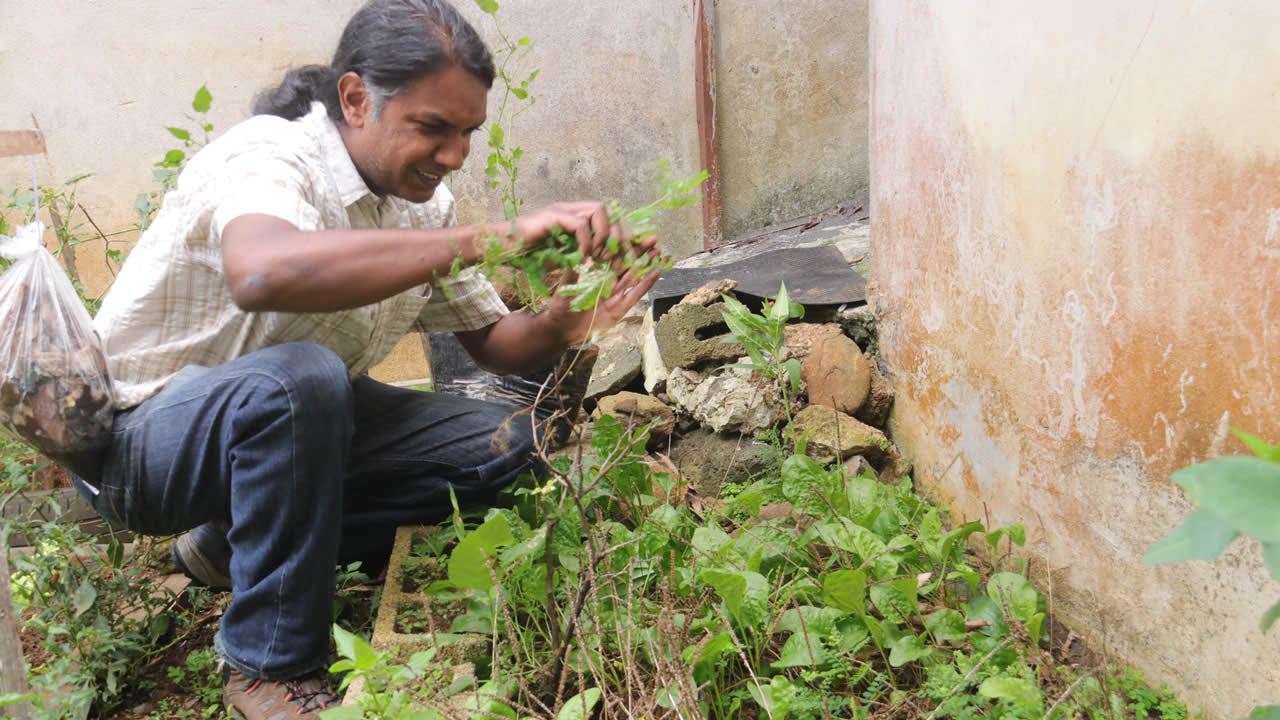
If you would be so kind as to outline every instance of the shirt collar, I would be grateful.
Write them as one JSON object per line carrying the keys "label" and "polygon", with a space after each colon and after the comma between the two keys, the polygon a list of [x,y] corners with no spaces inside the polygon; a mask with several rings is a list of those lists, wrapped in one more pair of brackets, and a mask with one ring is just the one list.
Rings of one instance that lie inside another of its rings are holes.
{"label": "shirt collar", "polygon": [[303,121],[314,127],[320,139],[323,159],[333,177],[344,207],[349,207],[365,197],[369,197],[377,201],[378,197],[372,193],[355,166],[335,124],[329,117],[326,108],[322,103],[316,102]]}

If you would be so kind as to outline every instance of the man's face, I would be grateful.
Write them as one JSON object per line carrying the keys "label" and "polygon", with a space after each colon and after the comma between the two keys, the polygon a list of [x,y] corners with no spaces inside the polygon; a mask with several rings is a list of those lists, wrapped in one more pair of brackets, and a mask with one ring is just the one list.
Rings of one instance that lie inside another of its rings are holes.
{"label": "man's face", "polygon": [[429,201],[445,174],[461,168],[470,150],[471,135],[485,122],[487,87],[470,72],[455,66],[419,79],[405,92],[386,101],[379,116],[374,120],[368,96],[361,106],[363,111],[347,115],[349,134],[344,133],[353,161],[372,191],[379,195],[394,195],[416,203]]}

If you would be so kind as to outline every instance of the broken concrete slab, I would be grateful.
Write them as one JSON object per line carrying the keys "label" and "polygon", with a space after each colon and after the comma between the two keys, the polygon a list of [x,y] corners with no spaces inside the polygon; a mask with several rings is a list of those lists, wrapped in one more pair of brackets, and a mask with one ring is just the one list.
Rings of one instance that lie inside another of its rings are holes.
{"label": "broken concrete slab", "polygon": [[810,405],[795,415],[792,426],[796,436],[804,435],[806,443],[806,455],[824,464],[859,455],[866,457],[874,466],[879,466],[890,457],[891,444],[883,432],[833,408],[820,405]]}
{"label": "broken concrete slab", "polygon": [[755,433],[768,429],[784,421],[786,417],[785,402],[776,383],[746,368],[731,368],[712,374],[706,374],[680,369],[672,371],[668,379],[667,392],[675,403],[703,426],[717,432],[732,432]]}
{"label": "broken concrete slab", "polygon": [[667,368],[661,357],[655,334],[655,324],[651,308],[645,315],[642,323],[641,332],[642,343],[641,348],[642,369],[644,377],[644,385],[646,392],[657,394],[665,391],[668,372]]}
{"label": "broken concrete slab", "polygon": [[639,428],[656,420],[657,424],[650,429],[649,447],[665,447],[675,428],[676,420],[674,411],[658,399],[648,395],[626,391],[601,398],[598,403],[595,416],[607,415],[616,418],[625,428]]}
{"label": "broken concrete slab", "polygon": [[855,414],[867,400],[871,381],[871,369],[867,359],[854,342],[842,334],[823,336],[812,348],[809,354],[802,363],[802,376],[808,388],[808,395],[811,403],[831,407],[849,415]]}
{"label": "broken concrete slab", "polygon": [[598,340],[596,346],[599,351],[585,394],[585,399],[591,400],[621,391],[642,373],[641,336],[644,316],[636,315],[625,317]]}
{"label": "broken concrete slab", "polygon": [[729,335],[727,326],[724,321],[722,311],[726,306],[722,301],[708,306],[685,304],[675,305],[655,322],[655,340],[663,363],[669,371],[679,368],[692,368],[702,365],[727,362],[746,354],[742,344],[733,342],[725,343],[720,341]]}

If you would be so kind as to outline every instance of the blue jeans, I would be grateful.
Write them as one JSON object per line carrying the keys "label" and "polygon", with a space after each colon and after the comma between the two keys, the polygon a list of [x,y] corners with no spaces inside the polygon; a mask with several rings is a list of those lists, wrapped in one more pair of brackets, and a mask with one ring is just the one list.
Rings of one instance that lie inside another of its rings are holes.
{"label": "blue jeans", "polygon": [[477,400],[389,386],[363,376],[350,381],[346,367],[333,352],[316,344],[294,343],[261,350],[214,368],[188,367],[156,395],[137,407],[117,413],[111,445],[102,456],[100,473],[75,485],[107,521],[144,534],[173,535],[213,521],[230,525],[232,596],[214,643],[229,665],[251,676],[271,680],[288,679],[320,669],[326,665],[334,598],[335,565],[359,560],[378,568],[385,562],[397,526],[441,521],[451,513],[450,485],[461,503],[488,503],[521,473],[532,468],[534,435],[527,414],[512,416],[511,409]]}

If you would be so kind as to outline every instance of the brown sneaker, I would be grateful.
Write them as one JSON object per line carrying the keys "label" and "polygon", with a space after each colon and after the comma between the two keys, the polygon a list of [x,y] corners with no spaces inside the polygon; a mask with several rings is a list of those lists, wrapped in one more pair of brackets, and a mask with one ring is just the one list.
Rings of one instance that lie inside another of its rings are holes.
{"label": "brown sneaker", "polygon": [[286,681],[269,681],[253,678],[230,668],[224,668],[224,703],[231,717],[243,720],[314,720],[318,718],[320,711],[339,706],[339,702],[317,674]]}

